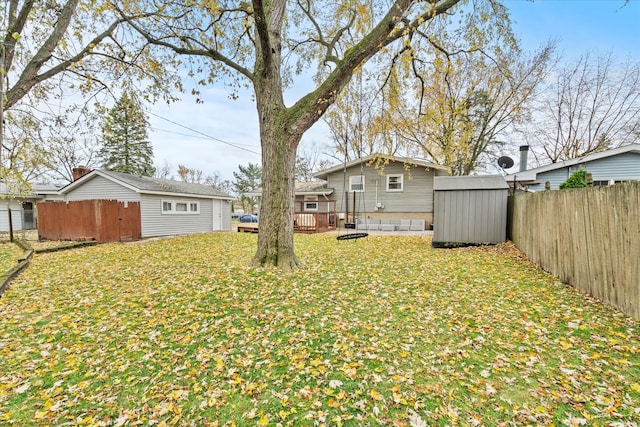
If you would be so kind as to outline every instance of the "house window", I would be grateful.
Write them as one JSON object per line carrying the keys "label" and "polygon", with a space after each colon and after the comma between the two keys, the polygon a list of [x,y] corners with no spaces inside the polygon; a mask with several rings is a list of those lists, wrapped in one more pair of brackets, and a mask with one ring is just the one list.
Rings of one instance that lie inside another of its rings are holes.
{"label": "house window", "polygon": [[178,201],[168,200],[162,200],[162,214],[181,215],[188,214],[199,214],[199,202]]}
{"label": "house window", "polygon": [[403,174],[397,174],[393,175],[386,175],[386,191],[391,192],[403,192]]}
{"label": "house window", "polygon": [[304,209],[306,211],[316,211],[318,210],[318,206],[317,199],[318,201],[318,196],[305,196]]}
{"label": "house window", "polygon": [[355,176],[350,176],[349,179],[349,191],[354,192],[364,192],[364,176],[362,175],[359,175]]}

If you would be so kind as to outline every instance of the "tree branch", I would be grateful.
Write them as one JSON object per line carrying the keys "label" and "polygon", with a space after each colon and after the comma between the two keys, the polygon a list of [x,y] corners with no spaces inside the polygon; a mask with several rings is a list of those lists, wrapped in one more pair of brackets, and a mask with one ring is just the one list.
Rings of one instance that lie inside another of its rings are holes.
{"label": "tree branch", "polygon": [[6,95],[7,97],[6,108],[8,108],[21,98],[36,84],[44,79],[37,79],[37,74],[45,62],[50,58],[52,53],[64,35],[70,23],[77,6],[78,0],[69,0],[64,6],[50,35],[26,66],[19,80],[14,86]]}
{"label": "tree branch", "polygon": [[25,25],[34,3],[34,0],[29,0],[25,2],[20,10],[20,13],[16,15],[18,4],[18,0],[12,0],[10,5],[9,16],[9,24],[3,43],[5,50],[4,64],[3,65],[4,70],[9,70],[13,62],[13,58],[15,53],[15,45],[16,41],[13,37],[13,33],[22,34]]}
{"label": "tree branch", "polygon": [[[93,49],[107,38],[111,36],[115,30],[124,20],[116,20],[104,31],[93,39],[77,54],[70,58],[60,62],[55,66],[40,74],[36,74],[44,62],[42,59],[36,60],[37,54],[29,63],[18,81],[6,94],[7,99],[6,108],[9,108],[22,98],[33,86],[52,77],[66,70],[73,64],[79,62],[90,53]],[[51,57],[52,50],[48,53],[45,61]],[[43,44],[41,51],[45,48]],[[40,57],[44,56],[43,52]]]}
{"label": "tree branch", "polygon": [[270,64],[272,59],[271,54],[271,45],[268,25],[263,3],[263,0],[253,0],[254,17],[256,37],[256,46],[259,47],[259,51],[264,68],[265,69],[270,68]]}
{"label": "tree branch", "polygon": [[[293,106],[289,110],[290,114],[295,114],[296,130],[301,134],[309,128],[326,110],[335,100],[338,93],[347,85],[356,69],[363,63],[374,55],[382,48],[401,38],[405,33],[398,25],[414,2],[410,0],[396,0],[385,15],[366,37],[346,51],[334,70],[316,90],[303,97]],[[432,19],[444,13],[462,0],[446,0],[434,7],[429,12],[422,15],[413,21],[416,25]]]}
{"label": "tree branch", "polygon": [[[221,63],[243,75],[250,80],[254,81],[254,75],[251,71],[232,60],[215,49],[196,49],[181,47],[166,41],[152,37],[151,34],[141,28],[141,27],[134,22],[142,17],[139,16],[131,17],[126,16],[122,10],[116,9],[124,21],[146,40],[149,44],[161,47],[166,48],[176,53],[191,56],[196,56],[207,57]],[[179,40],[186,42],[185,37]],[[155,15],[152,13],[144,17]]]}

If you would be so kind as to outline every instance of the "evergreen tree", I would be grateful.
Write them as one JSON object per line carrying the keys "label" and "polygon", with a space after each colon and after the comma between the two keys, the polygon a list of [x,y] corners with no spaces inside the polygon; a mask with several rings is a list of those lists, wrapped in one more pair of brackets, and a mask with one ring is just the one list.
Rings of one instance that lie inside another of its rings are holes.
{"label": "evergreen tree", "polygon": [[153,150],[148,137],[147,129],[149,125],[147,117],[142,109],[142,105],[134,94],[125,92],[109,112],[102,125],[102,146],[99,155],[103,167],[108,170],[144,176],[152,176],[155,171],[153,164]]}
{"label": "evergreen tree", "polygon": [[232,184],[235,191],[240,197],[245,212],[254,212],[257,204],[257,200],[251,197],[245,196],[244,193],[257,190],[262,186],[262,167],[258,164],[249,163],[247,166],[238,165],[239,172],[233,172],[234,180]]}

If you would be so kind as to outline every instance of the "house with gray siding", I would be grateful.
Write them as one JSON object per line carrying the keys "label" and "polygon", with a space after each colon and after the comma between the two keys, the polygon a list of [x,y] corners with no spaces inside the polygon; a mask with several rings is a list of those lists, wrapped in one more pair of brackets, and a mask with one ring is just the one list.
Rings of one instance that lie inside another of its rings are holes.
{"label": "house with gray siding", "polygon": [[433,188],[434,176],[449,176],[449,169],[424,160],[412,159],[378,154],[374,154],[326,169],[315,174],[316,178],[326,181],[326,187],[333,190],[324,197],[335,202],[339,218],[351,223],[355,215],[357,219],[386,220],[424,220],[425,225],[433,224]]}
{"label": "house with gray siding", "polygon": [[559,189],[559,185],[578,169],[582,168],[592,175],[594,186],[603,185],[611,185],[616,183],[640,180],[640,144],[631,144],[576,158],[522,171],[504,176],[510,186],[515,181],[520,189],[526,187],[532,191],[540,191],[545,189],[545,183],[549,181],[551,190]]}
{"label": "house with gray siding", "polygon": [[142,237],[147,237],[219,231],[229,231],[231,227],[231,205],[233,197],[207,185],[195,184],[170,180],[166,180],[97,169],[79,177],[73,182],[59,191],[65,201],[100,200],[117,200],[123,202],[139,202]]}

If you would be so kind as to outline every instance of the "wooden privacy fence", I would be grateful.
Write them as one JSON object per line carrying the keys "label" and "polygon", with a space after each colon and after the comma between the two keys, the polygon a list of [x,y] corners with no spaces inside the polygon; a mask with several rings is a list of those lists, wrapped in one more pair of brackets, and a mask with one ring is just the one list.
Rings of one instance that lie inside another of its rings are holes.
{"label": "wooden privacy fence", "polygon": [[140,202],[122,202],[115,200],[87,200],[83,201],[57,202],[40,202],[37,207],[38,217],[38,234],[40,239],[57,240],[94,240],[100,242],[132,241],[141,239]]}
{"label": "wooden privacy fence", "polygon": [[640,319],[640,182],[605,187],[593,187],[581,189],[550,191],[517,195],[513,201],[511,223],[511,237],[513,242],[536,264],[565,282],[619,309],[630,316]]}

